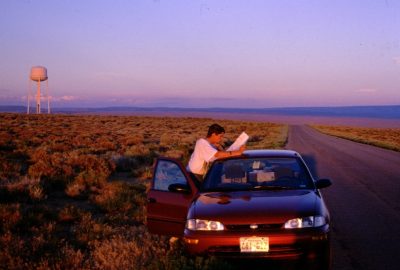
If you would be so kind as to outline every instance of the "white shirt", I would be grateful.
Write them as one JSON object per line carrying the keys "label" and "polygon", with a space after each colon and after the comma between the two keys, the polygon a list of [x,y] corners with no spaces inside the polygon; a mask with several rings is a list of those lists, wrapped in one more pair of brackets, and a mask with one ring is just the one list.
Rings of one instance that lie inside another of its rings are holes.
{"label": "white shirt", "polygon": [[202,139],[197,140],[195,146],[194,152],[192,154],[187,167],[187,170],[195,174],[199,174],[202,175],[206,174],[207,164],[215,159],[214,155],[219,151],[211,145],[206,139],[200,138]]}

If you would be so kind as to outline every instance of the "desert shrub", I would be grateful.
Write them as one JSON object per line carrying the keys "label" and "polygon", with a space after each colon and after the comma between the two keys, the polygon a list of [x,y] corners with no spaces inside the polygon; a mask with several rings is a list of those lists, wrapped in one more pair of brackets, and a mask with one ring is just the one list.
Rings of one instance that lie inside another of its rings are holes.
{"label": "desert shrub", "polygon": [[[159,154],[148,147],[146,149],[143,145],[141,146],[134,146],[130,147],[132,151],[128,150],[124,155],[116,156],[115,155],[113,159],[116,165],[116,172],[130,172],[132,177],[144,179],[149,179],[149,171],[151,175],[151,168],[154,162],[154,160]],[[136,147],[139,147],[140,150],[138,152]],[[143,148],[146,151],[142,151]]]}
{"label": "desert shrub", "polygon": [[60,210],[58,214],[58,221],[61,222],[71,222],[75,221],[80,218],[82,214],[82,210],[73,205],[68,204]]}
{"label": "desert shrub", "polygon": [[71,142],[75,149],[76,148],[83,148],[87,147],[92,144],[93,144],[93,139],[88,136],[89,135],[84,134],[80,134],[73,138]]}
{"label": "desert shrub", "polygon": [[19,203],[16,203],[12,204],[0,204],[0,232],[6,232],[10,230],[17,225],[20,220],[21,220],[20,205]]}
{"label": "desert shrub", "polygon": [[263,137],[262,137],[258,135],[253,135],[255,136],[251,136],[248,140],[248,144],[249,143],[259,142],[263,140]]}
{"label": "desert shrub", "polygon": [[53,152],[62,152],[62,153],[70,151],[73,149],[71,144],[66,143],[56,143],[50,146],[50,150]]}
{"label": "desert shrub", "polygon": [[5,131],[0,131],[0,151],[8,151],[10,152],[14,150],[17,146],[14,140],[13,141],[13,137],[9,132]]}
{"label": "desert shrub", "polygon": [[159,156],[159,152],[158,152],[151,148],[148,149],[150,149],[149,153],[144,155],[140,155],[134,156],[138,162],[142,165],[152,165],[154,161],[155,158]]}
{"label": "desert shrub", "polygon": [[180,140],[180,135],[173,132],[165,132],[167,133],[163,133],[160,137],[159,144],[161,147],[170,148],[171,148],[179,144]]}
{"label": "desert shrub", "polygon": [[172,270],[177,269],[230,269],[229,264],[214,258],[204,258],[200,257],[190,258],[184,255],[182,243],[179,240],[173,241],[166,237],[161,237],[151,234],[142,226],[136,227],[125,227],[111,238],[104,241],[95,240],[90,243],[91,265],[97,269],[136,269],[140,270],[155,269],[153,270],[162,269]]}
{"label": "desert shrub", "polygon": [[138,162],[134,156],[115,155],[111,157],[116,166],[116,172],[128,172],[138,167]]}
{"label": "desert shrub", "polygon": [[7,159],[3,157],[0,156],[0,183],[15,179],[20,177],[21,168],[21,164],[12,159]]}
{"label": "desert shrub", "polygon": [[27,205],[22,209],[20,210],[21,214],[21,220],[14,229],[15,230],[23,233],[27,233],[31,232],[36,231],[38,227],[42,226],[47,223],[54,222],[57,220],[57,213],[53,211],[49,205],[41,204],[33,204],[31,205]]}
{"label": "desert shrub", "polygon": [[114,164],[108,160],[106,160],[102,158],[92,154],[81,154],[83,153],[76,155],[72,156],[70,160],[69,159],[70,164],[74,167],[75,171],[79,172],[88,171],[93,171],[108,177],[114,168]]}
{"label": "desert shrub", "polygon": [[40,201],[46,198],[44,190],[40,182],[40,179],[36,178],[31,178],[24,176],[26,177],[21,177],[13,181],[9,181],[3,184],[1,188],[7,191],[7,197],[13,197],[18,200],[23,200]]}
{"label": "desert shrub", "polygon": [[98,138],[97,138],[94,144],[96,145],[92,151],[92,152],[97,153],[103,153],[107,151],[111,151],[116,149],[116,144],[109,139],[104,137],[100,137]]}
{"label": "desert shrub", "polygon": [[166,156],[178,159],[183,159],[183,158],[185,154],[186,153],[182,150],[172,149],[165,152],[165,154]]}
{"label": "desert shrub", "polygon": [[31,235],[27,236],[16,235],[9,231],[1,235],[0,236],[0,261],[1,269],[34,269],[39,261],[46,257],[49,258],[52,253],[60,248],[63,241],[59,241],[56,236],[54,223],[49,223],[45,223],[37,227],[31,229]]}
{"label": "desert shrub", "polygon": [[57,152],[50,155],[49,156],[49,161],[54,168],[56,168],[56,171],[54,176],[53,177],[60,180],[61,181],[65,182],[72,177],[73,177],[76,171],[70,163],[69,165],[68,155],[63,153],[62,153]]}
{"label": "desert shrub", "polygon": [[148,190],[147,185],[148,180],[152,179],[153,167],[151,166],[144,166],[134,171],[132,174],[134,176],[138,179],[136,180],[141,180],[144,185],[146,186],[146,190]]}
{"label": "desert shrub", "polygon": [[34,201],[39,201],[43,200],[46,196],[43,188],[40,184],[40,183],[28,187],[29,197]]}
{"label": "desert shrub", "polygon": [[124,138],[124,144],[128,146],[137,145],[143,144],[144,140],[144,138],[143,134],[137,133],[138,134],[129,135]]}
{"label": "desert shrub", "polygon": [[118,215],[130,215],[137,220],[144,220],[142,208],[144,204],[145,198],[145,187],[138,184],[134,184],[136,185],[119,182],[112,182],[107,184],[100,191],[99,189],[99,194],[91,196],[91,201],[95,203],[101,210],[108,213],[112,213]]}
{"label": "desert shrub", "polygon": [[81,172],[76,176],[72,182],[68,184],[65,191],[68,196],[73,197],[82,197],[86,198],[91,192],[95,192],[103,188],[106,184],[108,175],[91,170]]}
{"label": "desert shrub", "polygon": [[0,186],[6,183],[10,182],[15,181],[20,178],[21,178],[22,170],[22,166],[18,161],[6,159],[0,156]]}
{"label": "desert shrub", "polygon": [[357,127],[335,126],[328,126],[314,125],[312,127],[326,134],[335,136],[354,141],[361,143],[368,144],[392,150],[396,151],[400,151],[400,128],[367,128]]}
{"label": "desert shrub", "polygon": [[6,231],[6,232],[0,235],[0,265],[2,269],[26,269],[27,265],[21,255],[25,249],[25,242],[18,236],[13,235],[10,231]]}
{"label": "desert shrub", "polygon": [[251,123],[236,121],[189,118],[114,116],[0,114],[0,268],[11,269],[209,269],[229,269],[229,264],[213,258],[188,257],[183,253],[182,242],[150,234],[144,226],[146,199],[146,192],[149,188],[154,159],[160,155],[174,157],[187,164],[197,139],[206,135],[207,127],[216,121],[226,128],[225,145],[229,146],[244,129],[251,137],[248,149],[267,147],[280,147],[285,140],[286,130],[284,126],[267,123]]}
{"label": "desert shrub", "polygon": [[72,181],[69,182],[66,187],[66,194],[72,197],[86,196],[93,190],[101,189],[106,183],[108,178],[115,169],[115,163],[111,159],[107,160],[103,158],[96,157],[95,155],[89,154],[86,155],[82,154],[72,153],[67,161],[74,171],[75,175]]}
{"label": "desert shrub", "polygon": [[127,240],[124,236],[117,235],[108,240],[102,241],[94,241],[91,245],[92,253],[92,264],[95,269],[142,269],[142,262],[140,259],[141,255],[143,252],[142,247],[137,244],[136,242]]}
{"label": "desert shrub", "polygon": [[37,137],[33,137],[29,139],[28,138],[27,145],[31,147],[36,147],[41,145],[43,141],[41,138]]}
{"label": "desert shrub", "polygon": [[88,245],[90,241],[107,239],[113,235],[112,227],[108,225],[96,220],[92,218],[92,214],[90,212],[86,212],[81,215],[81,220],[77,224],[73,225],[72,230],[73,233],[77,242],[84,247]]}
{"label": "desert shrub", "polygon": [[142,144],[136,144],[138,145],[133,145],[126,148],[124,155],[129,156],[145,156],[150,154],[150,149],[144,145]]}
{"label": "desert shrub", "polygon": [[26,244],[26,248],[29,248],[29,252],[31,257],[30,260],[34,262],[40,261],[40,259],[48,254],[53,252],[53,250],[58,249],[62,243],[60,241],[55,234],[56,230],[56,224],[52,221],[46,222],[37,225],[31,228],[32,235],[28,237],[29,241]]}
{"label": "desert shrub", "polygon": [[30,177],[35,178],[41,179],[43,177],[48,179],[53,177],[56,173],[57,168],[54,168],[48,160],[39,160],[34,164],[29,167],[28,174]]}
{"label": "desert shrub", "polygon": [[60,250],[55,251],[54,255],[50,257],[45,257],[37,264],[33,266],[36,270],[59,269],[81,270],[82,269],[90,269],[90,266],[85,258],[85,254],[79,249],[74,249],[71,245],[66,244],[60,248]]}
{"label": "desert shrub", "polygon": [[30,158],[33,163],[41,161],[48,161],[49,158],[48,157],[50,152],[48,148],[46,146],[42,146],[42,147],[35,148],[32,153],[31,152]]}
{"label": "desert shrub", "polygon": [[2,153],[0,150],[0,183],[4,180],[11,180],[18,179],[20,176],[25,174],[27,169],[27,164],[28,156],[23,152],[24,150],[19,149],[17,150],[12,151],[14,152],[10,152]]}
{"label": "desert shrub", "polygon": [[84,192],[86,191],[86,186],[83,182],[79,181],[73,181],[66,186],[65,192],[68,196],[77,198],[80,197],[84,196]]}

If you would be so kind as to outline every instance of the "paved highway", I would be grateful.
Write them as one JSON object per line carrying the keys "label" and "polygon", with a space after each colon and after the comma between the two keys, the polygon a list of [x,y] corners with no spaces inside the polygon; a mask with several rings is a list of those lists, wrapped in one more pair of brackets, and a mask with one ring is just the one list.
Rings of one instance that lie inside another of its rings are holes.
{"label": "paved highway", "polygon": [[355,269],[372,270],[383,269],[400,269],[400,153],[329,136],[320,133],[306,126],[293,126],[289,127],[289,139],[286,148],[298,151],[303,157],[316,178],[330,178],[334,184],[323,191],[323,195],[329,207],[333,221],[332,225],[333,233],[333,269],[338,270]]}

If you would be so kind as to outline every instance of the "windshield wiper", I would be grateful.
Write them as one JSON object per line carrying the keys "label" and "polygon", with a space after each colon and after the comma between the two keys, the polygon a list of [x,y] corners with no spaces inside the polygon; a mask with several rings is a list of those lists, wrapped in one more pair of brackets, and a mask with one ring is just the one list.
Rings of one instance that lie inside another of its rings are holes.
{"label": "windshield wiper", "polygon": [[296,189],[293,187],[284,186],[280,186],[272,185],[274,186],[268,185],[258,185],[251,188],[254,190],[285,190]]}
{"label": "windshield wiper", "polygon": [[207,192],[224,191],[242,191],[249,190],[248,188],[240,187],[235,187],[237,188],[231,187],[215,187],[211,188],[208,188],[200,190],[203,192]]}
{"label": "windshield wiper", "polygon": [[249,190],[252,188],[252,184],[246,183],[242,183],[244,184],[218,184],[220,185],[212,186],[207,188],[203,187],[205,188],[201,191],[244,191]]}
{"label": "windshield wiper", "polygon": [[215,187],[203,189],[200,191],[204,192],[208,192],[227,191],[239,191],[258,190],[289,190],[298,189],[295,187],[286,186],[270,185],[261,185],[251,186],[247,186],[241,185],[243,186],[227,186]]}

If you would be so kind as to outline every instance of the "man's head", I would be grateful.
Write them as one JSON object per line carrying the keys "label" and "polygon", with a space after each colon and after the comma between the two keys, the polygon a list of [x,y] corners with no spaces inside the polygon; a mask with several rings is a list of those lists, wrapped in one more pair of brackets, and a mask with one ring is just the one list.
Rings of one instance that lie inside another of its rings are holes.
{"label": "man's head", "polygon": [[222,139],[225,133],[225,129],[221,126],[217,124],[213,124],[208,128],[207,139],[212,143],[219,143]]}

